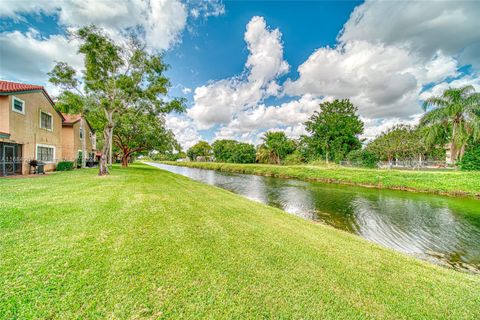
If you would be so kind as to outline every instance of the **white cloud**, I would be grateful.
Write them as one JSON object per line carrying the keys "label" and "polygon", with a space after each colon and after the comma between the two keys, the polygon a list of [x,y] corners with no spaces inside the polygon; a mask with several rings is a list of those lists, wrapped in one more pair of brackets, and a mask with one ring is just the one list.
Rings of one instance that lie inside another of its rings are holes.
{"label": "white cloud", "polygon": [[191,119],[188,118],[183,115],[174,115],[170,114],[166,116],[166,127],[172,130],[177,140],[185,151],[199,141],[199,134]]}
{"label": "white cloud", "polygon": [[[284,131],[291,136],[297,136],[305,132],[303,125],[321,101],[337,98],[349,98],[359,109],[359,113],[365,122],[365,132],[363,136],[368,139],[398,123],[416,124],[422,112],[420,101],[430,91],[440,91],[451,85],[478,83],[478,75],[462,75],[457,71],[465,62],[466,52],[474,57],[480,38],[480,25],[473,12],[480,14],[480,6],[475,3],[440,3],[368,2],[355,9],[338,38],[338,44],[333,48],[324,46],[314,51],[305,62],[298,67],[299,78],[289,79],[282,84],[278,82],[279,76],[288,72],[289,66],[283,58],[283,49],[280,30],[268,30],[264,18],[254,17],[247,26],[245,37],[250,54],[246,64],[246,75],[215,81],[195,89],[193,108],[188,113],[200,129],[207,129],[219,124],[215,138],[233,138],[248,141],[258,141],[258,136],[272,127]],[[266,97],[279,97],[285,94],[296,98],[290,102],[268,106],[263,103]],[[422,92],[425,87],[433,85],[433,89],[426,92]],[[450,78],[460,78],[449,84]]]}
{"label": "white cloud", "polygon": [[187,1],[188,6],[191,7],[190,11],[190,15],[195,19],[202,17],[207,18],[213,16],[219,16],[225,14],[225,7],[220,0],[202,0],[194,1],[196,0]]}
{"label": "white cloud", "polygon": [[35,1],[9,1],[2,5],[2,15],[20,18],[19,14],[32,13],[44,13],[48,15],[57,15],[60,24],[68,28],[94,24],[105,29],[112,37],[119,39],[129,30],[136,30],[140,28],[149,47],[155,49],[166,49],[178,42],[181,31],[185,28],[188,13],[186,6],[177,0],[162,0],[158,1],[142,0],[110,1],[82,0],[46,1],[39,0]]}
{"label": "white cloud", "polygon": [[191,88],[185,87],[183,88],[182,89],[182,93],[186,95],[191,93],[192,92]]}
{"label": "white cloud", "polygon": [[376,118],[378,119],[367,118],[361,117],[361,119],[364,123],[364,133],[360,136],[368,141],[373,139],[381,133],[386,131],[396,125],[402,124],[409,125],[417,125],[422,114],[418,113],[407,118],[397,118],[395,117],[391,118],[383,119]]}
{"label": "white cloud", "polygon": [[275,79],[289,71],[289,65],[283,58],[283,45],[281,41],[281,32],[277,29],[269,30],[263,17],[254,16],[247,25],[244,37],[250,54],[245,65],[246,71],[246,76],[239,76],[221,80],[196,88],[194,92],[194,106],[188,111],[188,115],[194,120],[199,129],[207,129],[217,124],[226,124],[233,120],[236,114],[255,106],[269,96],[276,95],[280,88]]}
{"label": "white cloud", "polygon": [[421,93],[420,98],[421,100],[425,100],[430,97],[435,96],[440,96],[446,89],[450,88],[458,88],[470,85],[474,87],[477,92],[480,92],[480,78],[476,76],[468,75],[452,81],[450,82],[444,82],[440,83],[425,91]]}
{"label": "white cloud", "polygon": [[[20,21],[24,20],[23,14],[38,14],[53,15],[57,16],[60,27],[70,30],[87,25],[94,24],[102,28],[116,40],[122,40],[127,32],[135,30],[144,38],[149,50],[160,50],[167,49],[180,41],[180,36],[186,25],[189,8],[198,8],[200,14],[205,17],[221,15],[224,11],[223,4],[217,1],[202,1],[185,4],[178,0],[136,0],[114,1],[79,0],[37,0],[35,1],[8,1],[3,3],[0,12],[0,17],[9,17]],[[47,85],[49,92],[55,93],[56,89],[48,85],[46,73],[51,70],[55,61],[65,61],[76,67],[82,66],[82,56],[77,54],[78,41],[68,41],[65,36],[60,34],[43,37],[36,31],[32,29],[24,33],[19,31],[5,32],[0,33],[0,77],[7,79]]]}
{"label": "white cloud", "polygon": [[480,18],[480,1],[418,1],[414,2],[400,1],[368,1],[355,8],[338,39],[344,43],[351,41],[367,41],[373,43],[381,43],[387,45],[399,45],[417,53],[429,60],[439,51],[449,56],[459,55],[461,64],[480,63]]}
{"label": "white cloud", "polygon": [[[65,61],[78,69],[82,66],[83,59],[81,55],[77,54],[77,44],[75,40],[69,41],[64,37],[60,35],[53,35],[47,38],[41,38],[37,31],[32,29],[25,33],[17,31],[0,33],[0,64],[0,78],[21,81],[25,81],[36,84],[41,84],[46,82],[47,72],[51,71],[55,61]],[[47,90],[54,95],[54,90],[52,86],[47,86]]]}
{"label": "white cloud", "polygon": [[[257,141],[259,135],[271,128],[284,131],[292,137],[304,133],[303,123],[311,114],[321,100],[330,100],[336,98],[349,98],[358,108],[365,125],[364,137],[369,139],[398,123],[416,124],[422,112],[421,100],[432,94],[438,94],[447,87],[471,84],[480,88],[479,77],[474,73],[461,75],[458,70],[463,64],[480,62],[480,19],[475,18],[480,14],[480,2],[388,2],[368,1],[355,9],[338,38],[338,44],[333,48],[324,46],[314,51],[305,62],[298,67],[299,77],[281,84],[277,82],[278,75],[288,72],[288,64],[284,61],[279,29],[269,32],[263,19],[257,17],[259,23],[254,25],[254,19],[249,23],[245,37],[250,53],[246,66],[249,72],[246,80],[240,77],[225,79],[195,89],[195,105],[189,114],[201,128],[208,128],[220,123],[216,138],[232,138]],[[283,94],[300,98],[275,106],[266,106],[263,102],[266,96],[282,96]],[[276,45],[269,45],[269,41],[263,41],[261,46],[252,47],[258,39],[271,39]],[[423,92],[424,88],[433,84],[432,89]]]}
{"label": "white cloud", "polygon": [[435,88],[446,88],[448,79],[459,76],[458,68],[465,63],[464,54],[465,50],[473,51],[472,45],[480,42],[480,20],[474,17],[480,14],[479,3],[453,2],[390,2],[368,1],[355,9],[340,35],[336,48],[323,47],[318,49],[298,68],[299,78],[294,80],[287,80],[284,86],[285,93],[292,95],[310,94],[340,98],[350,98],[359,109],[360,115],[375,122],[386,124],[409,120],[411,116],[422,112],[419,100],[423,99],[427,93],[422,93],[423,88],[432,83],[441,85]]}
{"label": "white cloud", "polygon": [[277,106],[266,106],[263,104],[239,114],[229,125],[230,128],[234,128],[238,132],[246,132],[261,129],[266,129],[278,126],[294,126],[305,123],[314,111],[319,109],[319,104],[322,100],[306,94],[299,99],[284,103]]}
{"label": "white cloud", "polygon": [[273,105],[267,106],[262,104],[238,114],[238,116],[225,126],[223,126],[216,132],[215,139],[235,139],[246,142],[258,144],[261,135],[265,132],[270,130],[283,131],[290,137],[297,138],[306,133],[303,123],[308,120],[315,110],[319,110],[319,105],[323,100],[306,94],[298,99],[283,103],[279,105]]}
{"label": "white cloud", "polygon": [[457,65],[453,58],[445,56],[440,52],[435,55],[433,59],[425,63],[424,59],[415,53],[397,46],[377,44],[361,41],[352,41],[334,48],[321,48],[315,51],[298,69],[300,75],[297,80],[287,80],[285,84],[285,92],[290,95],[311,94],[319,96],[331,96],[337,98],[350,98],[354,104],[358,106],[360,115],[372,118],[381,117],[406,117],[421,110],[418,103],[418,95],[425,84],[442,80],[447,77],[457,75]]}

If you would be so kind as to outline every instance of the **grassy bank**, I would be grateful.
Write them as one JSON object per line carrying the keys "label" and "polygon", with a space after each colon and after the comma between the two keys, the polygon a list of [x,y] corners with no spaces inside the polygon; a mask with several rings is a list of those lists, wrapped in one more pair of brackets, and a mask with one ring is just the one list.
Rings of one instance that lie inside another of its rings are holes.
{"label": "grassy bank", "polygon": [[464,196],[480,198],[480,172],[444,171],[415,171],[374,169],[316,166],[304,165],[286,166],[251,164],[212,163],[192,162],[162,162],[168,164],[230,172],[261,175],[306,180],[362,186],[386,189],[433,193],[454,196]]}
{"label": "grassy bank", "polygon": [[0,179],[0,319],[62,318],[216,318],[317,318],[347,319],[374,318],[405,319],[475,319],[480,317],[480,278],[431,265],[375,245],[355,236],[321,225],[315,224],[211,186],[207,186],[178,175],[142,165],[136,165],[127,169],[115,168],[109,177],[97,177],[96,170],[78,170],[36,178],[14,179]]}

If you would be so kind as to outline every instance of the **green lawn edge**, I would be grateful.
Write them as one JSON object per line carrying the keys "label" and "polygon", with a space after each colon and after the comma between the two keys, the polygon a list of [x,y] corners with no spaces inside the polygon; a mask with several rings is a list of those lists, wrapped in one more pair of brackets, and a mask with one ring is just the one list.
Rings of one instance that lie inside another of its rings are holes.
{"label": "green lawn edge", "polygon": [[234,318],[387,319],[478,319],[480,315],[480,277],[438,267],[379,246],[353,235],[290,215],[280,210],[251,201],[227,191],[193,181],[185,177],[140,164],[125,169],[116,167],[108,177],[98,177],[95,169],[76,170],[36,178],[0,179],[0,319],[58,318],[118,318],[122,319],[195,318],[228,319]]}
{"label": "green lawn edge", "polygon": [[480,172],[444,171],[416,171],[376,169],[316,166],[304,165],[286,166],[255,164],[241,164],[206,162],[182,162],[162,161],[158,163],[173,165],[206,169],[236,173],[251,174],[283,178],[292,178],[301,180],[350,185],[372,188],[427,193],[460,197],[467,197],[480,199]]}

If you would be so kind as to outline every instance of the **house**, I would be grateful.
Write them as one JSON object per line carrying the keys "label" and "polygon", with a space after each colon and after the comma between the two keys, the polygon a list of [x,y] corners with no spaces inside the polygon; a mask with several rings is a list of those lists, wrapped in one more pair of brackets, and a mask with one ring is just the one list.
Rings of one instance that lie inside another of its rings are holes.
{"label": "house", "polygon": [[64,120],[62,124],[62,148],[63,152],[62,157],[65,160],[74,161],[78,160],[82,150],[82,141],[85,137],[86,143],[87,159],[94,159],[96,155],[96,138],[95,133],[88,121],[86,119],[82,119],[81,115],[77,114],[66,114],[62,113]]}
{"label": "house", "polygon": [[44,162],[46,171],[54,170],[58,161],[65,160],[75,161],[82,148],[81,141],[83,137],[87,138],[87,149],[90,154],[95,153],[96,143],[95,135],[90,125],[85,120],[86,126],[83,130],[81,126],[82,121],[78,115],[64,115],[56,110],[54,102],[42,86],[18,83],[0,80],[0,176],[20,174],[28,174],[31,168],[29,164],[31,160],[38,160]]}
{"label": "house", "polygon": [[0,81],[0,175],[27,174],[30,170],[29,161],[35,159],[40,160],[46,163],[45,170],[53,170],[57,161],[62,157],[62,123],[65,119],[55,108],[53,101],[42,86],[24,84],[6,81]]}

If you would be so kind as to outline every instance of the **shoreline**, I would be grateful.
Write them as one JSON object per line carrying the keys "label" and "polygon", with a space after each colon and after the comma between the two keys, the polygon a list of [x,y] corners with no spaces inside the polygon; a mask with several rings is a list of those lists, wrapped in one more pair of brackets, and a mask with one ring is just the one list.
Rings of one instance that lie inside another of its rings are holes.
{"label": "shoreline", "polygon": [[[152,161],[164,164],[234,173],[249,174],[286,179],[295,179],[305,181],[344,185],[361,187],[373,189],[403,191],[409,192],[431,194],[454,197],[464,197],[476,199],[480,199],[480,173],[455,171],[453,172],[412,171],[357,168],[327,167],[303,165],[287,166],[256,164],[242,164],[207,162],[184,162],[162,161]],[[464,189],[454,189],[448,184],[452,180],[456,180]],[[479,183],[472,183],[473,187],[469,189],[469,184],[464,181],[467,176]],[[444,183],[444,190],[438,187],[429,187],[429,185],[441,182]],[[350,174],[357,177],[356,181],[350,177],[342,176],[345,174]],[[410,178],[420,186],[415,187],[411,181],[407,181]]]}

